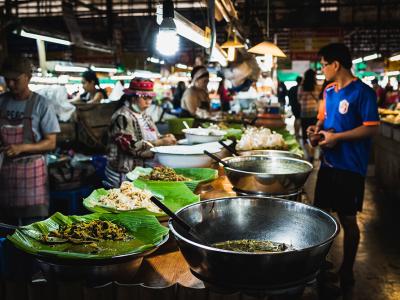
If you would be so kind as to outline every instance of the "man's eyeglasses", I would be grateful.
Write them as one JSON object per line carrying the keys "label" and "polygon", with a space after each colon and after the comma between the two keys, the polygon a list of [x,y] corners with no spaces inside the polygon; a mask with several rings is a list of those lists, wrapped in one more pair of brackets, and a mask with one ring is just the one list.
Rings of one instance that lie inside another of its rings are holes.
{"label": "man's eyeglasses", "polygon": [[322,69],[323,69],[329,65],[330,65],[334,62],[330,63],[322,63],[321,66],[322,64]]}

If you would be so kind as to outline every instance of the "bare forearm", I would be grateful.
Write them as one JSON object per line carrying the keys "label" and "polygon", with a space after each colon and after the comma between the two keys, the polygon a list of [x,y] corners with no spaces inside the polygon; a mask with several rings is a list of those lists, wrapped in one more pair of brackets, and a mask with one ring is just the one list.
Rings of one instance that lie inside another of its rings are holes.
{"label": "bare forearm", "polygon": [[346,131],[337,133],[335,134],[338,141],[343,141],[356,140],[371,137],[376,134],[377,134],[378,130],[378,126],[366,126],[362,125],[358,127],[351,130]]}
{"label": "bare forearm", "polygon": [[24,153],[30,153],[34,154],[39,153],[45,153],[54,150],[56,147],[56,141],[50,140],[43,140],[39,142],[34,144],[24,144]]}

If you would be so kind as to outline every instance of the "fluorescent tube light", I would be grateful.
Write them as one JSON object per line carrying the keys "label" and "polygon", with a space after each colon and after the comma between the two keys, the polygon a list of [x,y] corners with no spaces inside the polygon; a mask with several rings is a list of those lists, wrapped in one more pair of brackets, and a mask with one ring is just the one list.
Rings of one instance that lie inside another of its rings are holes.
{"label": "fluorescent tube light", "polygon": [[149,79],[157,78],[161,78],[161,74],[159,73],[155,73],[148,71],[142,70],[138,70],[133,73],[133,77],[139,77]]}
{"label": "fluorescent tube light", "polygon": [[68,40],[61,39],[43,35],[31,33],[27,32],[22,29],[20,33],[21,36],[34,39],[41,40],[48,42],[70,46],[72,43]]}
{"label": "fluorescent tube light", "polygon": [[88,70],[88,68],[76,66],[64,65],[57,64],[55,67],[55,71],[60,72],[77,72],[79,73],[84,72]]}
{"label": "fluorescent tube light", "polygon": [[396,54],[398,55],[395,55],[389,58],[389,61],[399,61],[400,59],[400,54]]}
{"label": "fluorescent tube light", "polygon": [[135,77],[132,75],[118,75],[114,76],[111,76],[111,80],[131,80]]}
{"label": "fluorescent tube light", "polygon": [[[205,31],[196,25],[191,22],[181,15],[178,12],[174,11],[174,22],[176,26],[176,30],[177,34],[201,46],[205,48],[210,48],[210,39],[205,36]],[[161,25],[163,12],[162,4],[157,5],[156,18],[157,24]]]}
{"label": "fluorescent tube light", "polygon": [[374,54],[366,56],[363,58],[363,61],[367,61],[376,59],[381,57],[381,54],[375,53]]}
{"label": "fluorescent tube light", "polygon": [[101,67],[99,67],[91,66],[90,69],[96,72],[114,73],[117,73],[117,68]]}
{"label": "fluorescent tube light", "polygon": [[361,63],[363,60],[363,58],[361,57],[353,60],[352,61],[353,64]]}
{"label": "fluorescent tube light", "polygon": [[177,66],[175,67],[182,69],[189,69],[189,67],[188,66],[184,64],[179,63],[175,65]]}
{"label": "fluorescent tube light", "polygon": [[389,76],[395,76],[400,75],[400,71],[389,71],[391,72],[387,72],[386,75]]}

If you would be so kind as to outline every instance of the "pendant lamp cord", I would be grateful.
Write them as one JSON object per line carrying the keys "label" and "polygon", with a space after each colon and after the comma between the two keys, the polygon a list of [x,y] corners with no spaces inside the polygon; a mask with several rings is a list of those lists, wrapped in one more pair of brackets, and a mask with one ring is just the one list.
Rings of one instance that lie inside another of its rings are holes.
{"label": "pendant lamp cord", "polygon": [[267,0],[267,37],[269,40],[269,24],[270,12],[269,14],[270,6],[270,0]]}

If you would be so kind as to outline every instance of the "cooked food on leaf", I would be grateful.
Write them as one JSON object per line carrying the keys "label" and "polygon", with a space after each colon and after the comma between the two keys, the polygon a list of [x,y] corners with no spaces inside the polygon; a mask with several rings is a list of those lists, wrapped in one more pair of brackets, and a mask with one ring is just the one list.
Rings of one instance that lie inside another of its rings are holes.
{"label": "cooked food on leaf", "polygon": [[216,248],[232,251],[241,252],[261,253],[270,252],[282,252],[288,250],[293,250],[292,246],[289,246],[284,243],[279,243],[270,241],[250,240],[245,239],[241,240],[234,240],[217,243],[211,245]]}
{"label": "cooked food on leaf", "polygon": [[184,176],[176,173],[174,169],[168,167],[162,166],[158,167],[155,167],[150,174],[148,178],[149,180],[162,181],[190,181],[191,179]]}
{"label": "cooked food on leaf", "polygon": [[253,128],[246,129],[241,138],[238,142],[236,146],[236,150],[242,151],[249,150],[287,150],[288,146],[286,144],[282,135],[278,133],[272,131],[268,128],[259,128],[251,127]]}
{"label": "cooked food on leaf", "polygon": [[107,195],[101,196],[98,203],[106,207],[114,208],[118,210],[131,210],[141,208],[145,208],[150,211],[158,213],[162,212],[150,199],[152,195],[150,192],[136,187],[130,182],[125,181],[121,185],[120,189],[113,189],[109,190]]}
{"label": "cooked food on leaf", "polygon": [[109,221],[93,220],[94,221],[83,222],[79,222],[60,227],[59,229],[51,232],[49,234],[43,235],[42,240],[44,242],[48,242],[50,238],[58,238],[67,242],[71,242],[76,244],[89,243],[105,240],[118,241],[127,240],[128,236],[125,228],[119,226]]}

